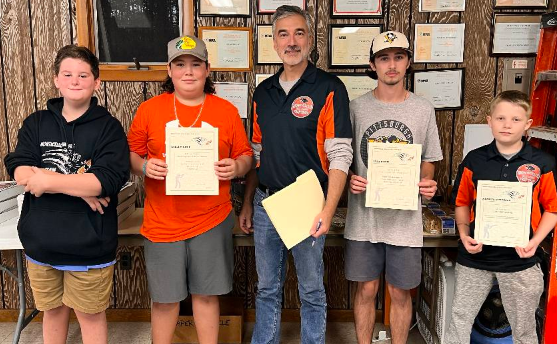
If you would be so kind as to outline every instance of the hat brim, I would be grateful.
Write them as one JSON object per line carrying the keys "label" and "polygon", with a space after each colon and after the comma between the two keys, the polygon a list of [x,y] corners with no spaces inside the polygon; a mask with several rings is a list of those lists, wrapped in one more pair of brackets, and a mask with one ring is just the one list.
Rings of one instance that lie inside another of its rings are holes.
{"label": "hat brim", "polygon": [[378,51],[371,55],[370,56],[370,60],[371,60],[378,54],[386,50],[391,49],[399,49],[403,50],[408,53],[410,59],[411,58],[413,57],[413,53],[409,48],[397,47],[389,47]]}

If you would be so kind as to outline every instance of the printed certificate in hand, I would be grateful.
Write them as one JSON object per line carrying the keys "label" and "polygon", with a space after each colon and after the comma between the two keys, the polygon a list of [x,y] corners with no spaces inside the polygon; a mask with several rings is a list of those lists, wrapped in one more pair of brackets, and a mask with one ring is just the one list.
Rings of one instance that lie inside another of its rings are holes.
{"label": "printed certificate in hand", "polygon": [[532,183],[522,182],[484,181],[480,180],[477,187],[475,228],[474,233],[474,239],[486,245],[510,247],[525,247],[528,243],[529,239],[532,195]]}
{"label": "printed certificate in hand", "polygon": [[202,128],[166,127],[166,160],[168,167],[168,173],[166,177],[166,195],[218,195],[219,191],[219,182],[214,169],[214,164],[218,159],[218,128]]}
{"label": "printed certificate in hand", "polygon": [[422,146],[417,144],[380,143],[368,142],[368,164],[367,177],[368,183],[366,191],[366,207],[408,210],[418,210],[420,205],[419,202],[419,187],[421,158]]}

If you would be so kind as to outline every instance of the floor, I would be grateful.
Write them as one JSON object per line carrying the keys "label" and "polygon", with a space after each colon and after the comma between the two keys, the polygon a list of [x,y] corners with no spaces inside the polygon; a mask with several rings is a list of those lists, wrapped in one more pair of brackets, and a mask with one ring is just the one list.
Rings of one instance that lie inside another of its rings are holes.
{"label": "floor", "polygon": [[[150,323],[142,322],[119,322],[119,323],[109,323],[109,343],[120,344],[150,344]],[[345,344],[356,343],[353,323],[329,323],[327,328],[326,339],[326,343],[341,343]],[[42,343],[42,334],[41,323],[35,322],[29,325],[22,333],[19,343],[24,344],[29,344]],[[283,323],[281,331],[281,343],[288,344],[300,343],[300,339],[299,335],[300,327],[298,323]],[[0,344],[12,343],[15,323],[0,323]],[[82,343],[78,323],[71,323],[70,326],[67,343],[72,344]],[[416,327],[411,332],[408,344],[423,344],[424,342]],[[244,342],[249,343],[253,329],[253,323],[245,323],[245,331]],[[381,324],[378,324],[375,330],[376,334],[385,327]],[[374,342],[380,344],[390,344],[390,340]],[[387,338],[391,337],[388,332]]]}

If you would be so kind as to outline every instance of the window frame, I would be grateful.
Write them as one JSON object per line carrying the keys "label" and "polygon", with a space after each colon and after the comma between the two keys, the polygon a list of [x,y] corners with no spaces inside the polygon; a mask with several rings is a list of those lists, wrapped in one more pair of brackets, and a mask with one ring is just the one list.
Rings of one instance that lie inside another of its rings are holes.
{"label": "window frame", "polygon": [[[153,64],[142,66],[144,69],[138,70],[133,66],[125,64],[100,64],[100,78],[104,81],[163,81],[167,75],[167,64]],[[76,0],[77,43],[80,46],[86,47],[96,54],[94,32],[94,23],[93,0]],[[194,19],[193,2],[190,0],[182,0],[182,35],[194,34]]]}

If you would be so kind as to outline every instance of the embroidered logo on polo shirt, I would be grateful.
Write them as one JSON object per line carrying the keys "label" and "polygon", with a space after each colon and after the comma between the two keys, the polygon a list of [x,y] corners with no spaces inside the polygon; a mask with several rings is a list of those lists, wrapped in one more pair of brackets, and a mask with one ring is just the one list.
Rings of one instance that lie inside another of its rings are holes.
{"label": "embroidered logo on polo shirt", "polygon": [[541,171],[539,167],[537,165],[531,164],[523,164],[517,169],[516,174],[516,178],[521,182],[530,182],[534,184],[539,180],[541,175]]}
{"label": "embroidered logo on polo shirt", "polygon": [[291,110],[293,115],[298,118],[304,118],[310,115],[313,109],[314,104],[312,99],[308,96],[300,96],[294,100],[291,106]]}

